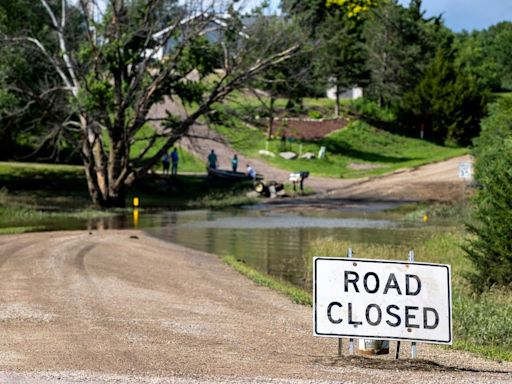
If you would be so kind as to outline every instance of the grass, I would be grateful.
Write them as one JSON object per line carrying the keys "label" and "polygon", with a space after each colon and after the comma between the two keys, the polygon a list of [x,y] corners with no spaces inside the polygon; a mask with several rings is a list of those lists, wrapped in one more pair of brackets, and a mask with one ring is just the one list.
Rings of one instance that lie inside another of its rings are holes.
{"label": "grass", "polygon": [[[233,148],[247,156],[263,158],[269,163],[277,167],[292,171],[307,170],[316,175],[340,178],[350,178],[380,175],[403,168],[417,167],[429,163],[440,161],[469,153],[467,148],[450,148],[437,145],[424,140],[410,138],[379,129],[360,120],[354,120],[344,129],[333,133],[318,141],[288,142],[285,150],[299,153],[311,152],[317,155],[321,147],[325,146],[327,150],[327,156],[322,159],[308,160],[304,159],[286,160],[277,155],[284,150],[280,139],[275,139],[268,141],[261,130],[247,125],[237,115],[236,111],[243,107],[237,106],[231,111],[232,105],[224,105],[216,107],[219,114],[215,129],[229,141]],[[266,149],[274,153],[276,157],[264,157],[258,153],[261,149]]]}
{"label": "grass", "polygon": [[256,284],[267,287],[283,294],[290,298],[295,303],[310,306],[312,306],[312,299],[311,294],[287,282],[275,278],[266,274],[259,272],[243,263],[232,256],[226,256],[221,259],[227,264],[240,273],[256,283]]}
{"label": "grass", "polygon": [[[179,157],[179,163],[178,172],[204,172],[205,166],[205,162],[179,146],[176,146]],[[130,157],[134,158],[145,149],[149,142],[151,136],[155,134],[155,129],[149,125],[145,125],[141,130],[137,132],[134,142],[130,149]],[[152,148],[146,153],[142,159],[142,161],[146,160],[154,156],[165,142],[167,138],[162,137],[157,138]]]}

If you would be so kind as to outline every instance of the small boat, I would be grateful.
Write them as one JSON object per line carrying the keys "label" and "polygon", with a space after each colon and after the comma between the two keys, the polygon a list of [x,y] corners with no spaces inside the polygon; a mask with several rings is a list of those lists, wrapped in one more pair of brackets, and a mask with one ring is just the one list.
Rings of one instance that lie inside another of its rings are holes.
{"label": "small boat", "polygon": [[[250,181],[254,179],[243,172],[235,172],[227,170],[208,168],[208,176],[233,181]],[[262,180],[263,176],[257,174],[255,180]]]}

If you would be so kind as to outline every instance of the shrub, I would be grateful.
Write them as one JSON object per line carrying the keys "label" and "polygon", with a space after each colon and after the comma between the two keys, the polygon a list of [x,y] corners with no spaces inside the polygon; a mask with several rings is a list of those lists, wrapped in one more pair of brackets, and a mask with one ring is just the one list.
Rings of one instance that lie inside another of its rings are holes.
{"label": "shrub", "polygon": [[480,187],[474,198],[475,210],[473,215],[474,223],[468,225],[468,229],[476,236],[465,246],[466,253],[475,266],[476,271],[472,276],[472,280],[476,289],[481,290],[495,285],[504,286],[512,284],[512,147],[512,98],[508,97],[499,100],[491,108],[491,115],[482,122],[482,134],[475,142],[475,178]]}

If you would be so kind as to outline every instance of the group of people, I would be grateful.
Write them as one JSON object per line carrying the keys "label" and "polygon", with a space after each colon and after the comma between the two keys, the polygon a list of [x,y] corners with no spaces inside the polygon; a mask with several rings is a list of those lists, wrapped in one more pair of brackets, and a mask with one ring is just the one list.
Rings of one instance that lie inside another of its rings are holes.
{"label": "group of people", "polygon": [[[216,154],[214,150],[212,149],[208,157],[208,167],[212,169],[217,169],[218,165],[218,159]],[[237,154],[234,154],[233,158],[231,160],[232,171],[237,173],[238,166],[238,162],[239,162]],[[247,164],[246,174],[252,178],[254,179],[256,177],[256,173],[254,169],[252,168],[250,164]]]}
{"label": "group of people", "polygon": [[[173,148],[170,154],[166,152],[162,157],[162,165],[164,174],[169,174],[169,168],[171,171],[171,176],[177,176],[179,157],[177,148]],[[218,159],[216,154],[214,150],[212,149],[208,157],[208,167],[212,169],[217,169],[218,165]],[[237,154],[235,154],[231,160],[232,171],[237,173],[238,164],[239,160]],[[247,165],[246,174],[252,178],[256,178],[256,173],[249,163]]]}
{"label": "group of people", "polygon": [[173,148],[173,149],[170,154],[166,153],[163,155],[162,160],[163,173],[168,175],[170,166],[171,166],[171,175],[176,176],[177,174],[179,157],[178,153],[177,148]]}

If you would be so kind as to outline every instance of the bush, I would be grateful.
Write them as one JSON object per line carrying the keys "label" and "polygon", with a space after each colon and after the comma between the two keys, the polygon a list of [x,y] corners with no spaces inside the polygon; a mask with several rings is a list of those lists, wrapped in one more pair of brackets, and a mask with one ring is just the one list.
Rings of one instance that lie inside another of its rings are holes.
{"label": "bush", "polygon": [[512,97],[507,97],[500,100],[491,107],[491,115],[482,122],[482,134],[475,142],[475,179],[481,185],[473,200],[475,208],[473,216],[475,222],[467,227],[475,236],[464,249],[477,270],[472,276],[472,282],[479,291],[495,285],[500,286],[512,285],[512,148]]}
{"label": "bush", "polygon": [[312,110],[308,111],[308,117],[312,119],[321,119],[323,117],[321,112],[315,110]]}

